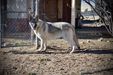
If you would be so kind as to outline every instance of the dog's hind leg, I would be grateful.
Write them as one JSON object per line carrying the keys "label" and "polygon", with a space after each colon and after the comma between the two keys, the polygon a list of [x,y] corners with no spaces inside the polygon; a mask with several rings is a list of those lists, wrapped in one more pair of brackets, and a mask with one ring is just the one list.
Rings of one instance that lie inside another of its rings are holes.
{"label": "dog's hind leg", "polygon": [[69,43],[71,46],[71,50],[70,54],[71,54],[77,49],[78,49],[76,45],[75,44],[74,40],[72,38],[69,42]]}
{"label": "dog's hind leg", "polygon": [[66,40],[71,47],[72,51],[74,51],[75,47],[72,45],[74,44],[72,40],[73,39],[71,31],[67,30],[66,30],[62,32],[63,36],[63,39]]}
{"label": "dog's hind leg", "polygon": [[70,54],[74,52],[76,48],[77,50],[78,48],[74,39],[73,35],[73,31],[71,29],[67,31],[63,31],[63,36],[64,34],[63,38],[68,42],[71,47],[72,50],[71,50]]}
{"label": "dog's hind leg", "polygon": [[76,50],[78,50],[78,46],[77,46],[75,41],[72,39],[69,41],[71,46],[71,50],[70,54],[71,54]]}
{"label": "dog's hind leg", "polygon": [[72,44],[71,42],[72,46],[72,52],[71,50],[70,54],[74,52],[76,50],[80,50],[80,46],[77,38],[77,36],[73,31],[73,33],[72,37],[73,35],[72,40]]}
{"label": "dog's hind leg", "polygon": [[70,53],[71,55],[75,50],[75,46],[72,46],[72,49]]}

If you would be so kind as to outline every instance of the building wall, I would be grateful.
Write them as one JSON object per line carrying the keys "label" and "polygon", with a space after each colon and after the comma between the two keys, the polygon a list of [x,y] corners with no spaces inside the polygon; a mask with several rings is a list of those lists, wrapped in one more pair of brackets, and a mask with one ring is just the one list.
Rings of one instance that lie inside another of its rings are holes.
{"label": "building wall", "polygon": [[46,13],[48,18],[49,18],[53,21],[57,21],[58,15],[58,10],[57,3],[58,5],[57,0],[45,0],[45,13]]}
{"label": "building wall", "polygon": [[[39,10],[39,14],[40,18],[44,20],[53,22],[58,21],[63,21],[70,22],[71,18],[71,0],[40,0]],[[43,16],[46,15],[45,17]]]}
{"label": "building wall", "polygon": [[62,21],[63,15],[63,0],[58,0],[58,21]]}
{"label": "building wall", "polygon": [[57,3],[58,5],[58,0],[40,0],[39,11],[39,15],[42,20],[50,21],[54,21],[52,22],[57,21],[58,17],[58,7]]}
{"label": "building wall", "polygon": [[72,3],[71,5],[71,0],[63,0],[63,21],[71,23],[71,10],[72,6],[71,8]]}

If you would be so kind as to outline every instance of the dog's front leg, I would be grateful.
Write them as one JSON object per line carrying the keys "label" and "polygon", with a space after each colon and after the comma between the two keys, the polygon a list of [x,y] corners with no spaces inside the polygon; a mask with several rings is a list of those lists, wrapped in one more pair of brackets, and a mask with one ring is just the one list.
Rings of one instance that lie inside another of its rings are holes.
{"label": "dog's front leg", "polygon": [[41,39],[41,43],[39,44],[41,44],[39,49],[37,50],[40,51],[46,51],[47,47],[47,43],[45,43],[43,39]]}
{"label": "dog's front leg", "polygon": [[43,49],[43,43],[44,45],[43,40],[41,37],[40,42],[40,48],[37,50],[40,51]]}
{"label": "dog's front leg", "polygon": [[42,38],[40,34],[38,32],[37,36],[40,40],[40,48],[36,51],[41,51],[43,48],[44,43]]}

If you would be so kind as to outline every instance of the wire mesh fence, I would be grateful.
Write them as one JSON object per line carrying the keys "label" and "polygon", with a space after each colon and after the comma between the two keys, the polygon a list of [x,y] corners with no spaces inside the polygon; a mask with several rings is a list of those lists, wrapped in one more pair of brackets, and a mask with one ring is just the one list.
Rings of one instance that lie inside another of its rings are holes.
{"label": "wire mesh fence", "polygon": [[2,6],[1,11],[2,9],[1,13],[2,12],[1,16],[2,20],[1,26],[2,28],[2,38],[1,36],[2,40],[2,47],[13,47],[18,46],[31,45],[31,30],[29,26],[28,15],[28,9],[27,11],[28,7],[27,4],[27,0],[11,0],[13,1],[7,0],[2,0]]}
{"label": "wire mesh fence", "polygon": [[[28,9],[31,8],[32,12],[37,11],[35,10],[36,6],[34,5],[36,5],[35,1],[37,0],[1,0],[1,19],[2,17],[1,21],[1,25],[2,25],[0,29],[3,29],[0,31],[2,34],[2,47],[18,46],[31,45],[32,43],[32,41],[31,41],[33,37],[31,37],[32,35],[30,34],[32,34],[28,21],[29,23],[28,18]],[[52,17],[57,15],[57,17],[59,13],[56,13],[56,10],[51,10],[53,9],[52,7],[50,11],[45,9],[43,8],[45,8],[45,4],[44,2],[40,2],[38,12],[39,10],[39,15],[40,13],[39,18],[40,16],[42,20],[45,20],[46,19],[45,15],[46,16],[45,14],[47,14],[47,20],[48,18],[47,22],[49,20],[48,17],[49,14],[47,13],[51,12],[49,18],[51,19],[50,21],[54,20],[53,19]],[[96,31],[96,30],[92,33],[99,33],[97,32]],[[89,29],[88,30],[87,28],[88,32],[90,32]],[[54,19],[57,21],[57,18]],[[45,0],[41,0],[39,1],[43,1]],[[106,21],[109,20],[108,18]],[[85,32],[84,30],[82,33]],[[84,0],[86,1],[88,0]],[[92,1],[94,0],[90,0]],[[49,5],[48,7],[50,7]],[[63,12],[62,14],[64,14]],[[100,30],[99,28],[98,30]],[[113,26],[112,27],[113,29]]]}
{"label": "wire mesh fence", "polygon": [[[27,42],[30,42],[31,34],[31,30],[28,23],[28,19],[26,18],[19,18],[19,16],[16,17],[18,18],[12,18],[14,19],[10,18],[7,18],[6,22],[7,23],[3,25],[2,30],[2,45],[3,47],[12,46],[26,45],[30,45],[31,44]],[[16,12],[18,13],[13,12],[15,13],[11,12],[10,14],[16,14],[21,15],[22,14],[26,14],[28,13],[24,13],[22,12],[20,13]]]}

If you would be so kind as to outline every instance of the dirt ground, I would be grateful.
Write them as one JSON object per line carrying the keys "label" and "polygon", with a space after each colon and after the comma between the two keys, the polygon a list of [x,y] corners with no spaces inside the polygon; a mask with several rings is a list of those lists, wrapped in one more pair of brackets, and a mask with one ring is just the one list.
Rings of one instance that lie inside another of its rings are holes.
{"label": "dirt ground", "polygon": [[[0,75],[113,75],[113,38],[101,38],[97,39],[79,39],[79,41],[81,49],[80,51],[76,51],[75,53],[71,54],[69,54],[68,44],[64,40],[60,40],[48,41],[48,46],[49,46],[46,52],[36,52],[36,50],[34,46],[29,46],[31,45],[25,46],[23,45],[27,43],[21,43],[21,46],[15,47],[8,47],[0,49]],[[17,40],[15,44],[15,45],[19,45],[20,40]],[[7,44],[7,45],[11,46],[8,44]],[[14,45],[14,42],[13,43]]]}

